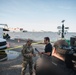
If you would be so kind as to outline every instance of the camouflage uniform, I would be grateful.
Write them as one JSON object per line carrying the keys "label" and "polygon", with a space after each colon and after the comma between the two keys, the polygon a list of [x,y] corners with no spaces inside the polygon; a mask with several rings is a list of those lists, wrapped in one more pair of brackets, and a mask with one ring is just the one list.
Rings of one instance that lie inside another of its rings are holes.
{"label": "camouflage uniform", "polygon": [[29,64],[29,71],[30,75],[32,75],[33,71],[32,72],[33,69],[32,64],[33,66],[33,61],[31,56],[28,54],[30,53],[34,54],[34,51],[32,46],[23,45],[22,53],[23,57],[22,70],[21,75],[25,75],[25,71],[27,67],[27,64]]}

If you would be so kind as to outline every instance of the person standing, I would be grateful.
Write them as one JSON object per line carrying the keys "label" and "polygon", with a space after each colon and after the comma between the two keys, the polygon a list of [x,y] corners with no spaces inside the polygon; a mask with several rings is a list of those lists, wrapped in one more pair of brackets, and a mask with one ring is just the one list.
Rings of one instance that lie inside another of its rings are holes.
{"label": "person standing", "polygon": [[46,44],[44,51],[45,50],[44,52],[40,52],[40,54],[45,54],[49,56],[51,56],[52,50],[52,46],[50,42],[50,38],[49,37],[45,37],[44,40],[45,45]]}
{"label": "person standing", "polygon": [[3,33],[3,38],[6,39],[6,35],[7,34]]}
{"label": "person standing", "polygon": [[[46,55],[45,55],[42,57],[38,59],[37,60],[34,66],[35,71],[35,75],[76,75],[76,71],[74,69],[70,68],[68,68],[66,62],[65,63],[66,58],[66,54],[68,50],[69,46],[67,42],[65,41],[67,40],[59,40],[55,42],[53,48],[51,57],[49,57]],[[67,60],[68,60],[68,59],[67,58]]]}
{"label": "person standing", "polygon": [[22,68],[21,75],[25,75],[25,73],[28,63],[29,65],[29,71],[30,75],[34,74],[33,73],[33,62],[32,57],[35,56],[33,48],[31,44],[32,44],[32,41],[29,39],[28,39],[26,44],[24,45],[23,46],[22,52],[23,58]]}

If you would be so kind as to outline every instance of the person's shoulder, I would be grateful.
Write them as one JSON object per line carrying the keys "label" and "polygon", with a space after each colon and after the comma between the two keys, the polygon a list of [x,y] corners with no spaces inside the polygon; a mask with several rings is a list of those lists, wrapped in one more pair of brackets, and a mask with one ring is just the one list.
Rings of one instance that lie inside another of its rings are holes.
{"label": "person's shoulder", "polygon": [[24,48],[28,46],[26,45],[25,43],[23,46]]}
{"label": "person's shoulder", "polygon": [[25,46],[25,44],[22,45]]}
{"label": "person's shoulder", "polygon": [[52,44],[50,43],[48,43],[46,47],[51,48],[52,48]]}
{"label": "person's shoulder", "polygon": [[51,45],[53,44],[49,43],[45,46],[53,46]]}
{"label": "person's shoulder", "polygon": [[52,44],[50,43],[48,44],[52,46]]}

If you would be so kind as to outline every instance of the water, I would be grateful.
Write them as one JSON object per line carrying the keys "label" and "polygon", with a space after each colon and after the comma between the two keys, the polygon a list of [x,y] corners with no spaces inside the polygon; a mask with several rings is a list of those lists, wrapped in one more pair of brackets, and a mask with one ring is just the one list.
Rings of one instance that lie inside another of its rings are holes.
{"label": "water", "polygon": [[20,52],[7,50],[5,51],[7,55],[7,60],[9,60],[16,59],[20,54]]}
{"label": "water", "polygon": [[[12,37],[10,38],[15,38],[28,39],[29,38],[33,40],[43,40],[43,38],[47,36],[50,37],[51,40],[53,41],[57,40],[60,36],[56,33],[58,32],[8,32],[8,34]],[[71,36],[76,36],[76,33],[67,33],[65,36],[66,39],[70,39]]]}
{"label": "water", "polygon": [[22,53],[16,51],[10,50],[6,50],[1,52],[0,52],[2,55],[0,59],[0,61],[10,60],[15,59]]}

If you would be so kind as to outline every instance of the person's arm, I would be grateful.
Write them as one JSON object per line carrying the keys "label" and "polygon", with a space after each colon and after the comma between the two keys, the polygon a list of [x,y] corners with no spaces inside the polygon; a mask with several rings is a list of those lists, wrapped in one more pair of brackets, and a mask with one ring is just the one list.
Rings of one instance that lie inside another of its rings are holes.
{"label": "person's arm", "polygon": [[35,55],[34,50],[32,46],[32,53],[35,58],[36,54]]}
{"label": "person's arm", "polygon": [[50,56],[51,52],[46,52],[48,53],[42,53],[48,55]]}
{"label": "person's arm", "polygon": [[45,54],[50,56],[52,51],[52,45],[51,45],[46,48],[47,52],[40,52],[41,54]]}
{"label": "person's arm", "polygon": [[48,53],[42,52],[39,53],[41,54],[45,54],[50,56],[51,52],[46,52]]}

